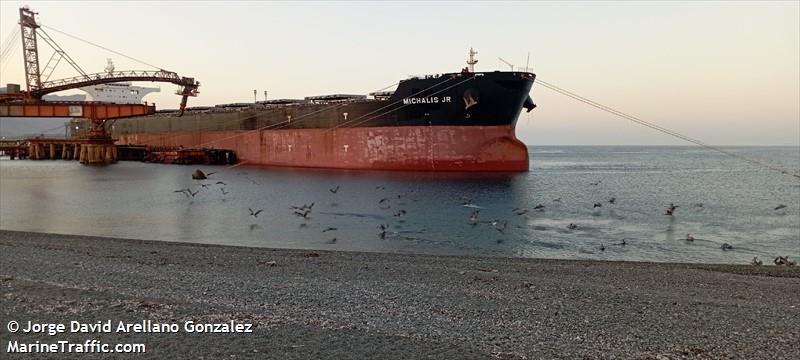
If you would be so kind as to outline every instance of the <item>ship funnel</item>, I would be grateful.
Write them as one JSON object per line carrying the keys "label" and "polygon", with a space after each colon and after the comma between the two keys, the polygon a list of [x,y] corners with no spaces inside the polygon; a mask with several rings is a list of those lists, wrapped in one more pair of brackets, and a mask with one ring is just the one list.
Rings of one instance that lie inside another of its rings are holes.
{"label": "ship funnel", "polygon": [[535,104],[530,96],[528,96],[523,105],[523,107],[527,109],[526,113],[531,111],[538,106]]}

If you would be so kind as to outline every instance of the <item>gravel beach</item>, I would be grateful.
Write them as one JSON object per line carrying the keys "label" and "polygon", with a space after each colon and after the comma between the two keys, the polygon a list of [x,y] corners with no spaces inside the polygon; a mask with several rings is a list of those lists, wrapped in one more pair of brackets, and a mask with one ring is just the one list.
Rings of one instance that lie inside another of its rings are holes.
{"label": "gravel beach", "polygon": [[[640,263],[438,256],[233,247],[6,231],[0,231],[0,298],[2,358],[61,357],[47,354],[7,354],[10,341],[50,343],[62,340],[81,343],[95,338],[105,343],[144,343],[146,354],[88,354],[87,358],[264,358],[287,359],[344,358],[414,359],[423,358],[485,359],[596,358],[646,359],[685,358],[800,359],[800,267],[773,266],[770,258],[765,266]],[[49,323],[92,322],[141,323],[145,320],[181,325],[179,333],[63,333],[55,335],[10,332],[7,324],[14,320],[23,325],[28,321]],[[252,323],[252,333],[188,333],[183,329],[186,323]]]}

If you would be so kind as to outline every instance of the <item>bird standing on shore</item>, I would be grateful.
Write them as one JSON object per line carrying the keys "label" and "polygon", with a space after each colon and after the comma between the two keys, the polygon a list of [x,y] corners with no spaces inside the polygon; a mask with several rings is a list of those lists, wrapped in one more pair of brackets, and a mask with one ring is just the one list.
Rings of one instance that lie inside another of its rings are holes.
{"label": "bird standing on shore", "polygon": [[763,262],[757,258],[759,257],[757,256],[756,256],[752,259],[751,264],[757,266],[763,265]]}
{"label": "bird standing on shore", "polygon": [[726,243],[724,243],[721,245],[721,249],[726,251],[728,250],[732,250],[733,248],[730,244]]}
{"label": "bird standing on shore", "polygon": [[687,233],[685,239],[687,241],[692,242],[696,239],[693,236]]}

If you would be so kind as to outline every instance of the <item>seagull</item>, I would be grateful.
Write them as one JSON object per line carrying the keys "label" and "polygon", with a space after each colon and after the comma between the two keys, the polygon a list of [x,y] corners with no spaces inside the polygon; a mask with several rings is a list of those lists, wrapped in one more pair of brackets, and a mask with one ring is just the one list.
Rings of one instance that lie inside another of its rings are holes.
{"label": "seagull", "polygon": [[384,197],[385,198],[379,199],[381,200],[377,203],[380,204],[381,204],[385,202],[389,201],[389,199]]}
{"label": "seagull", "polygon": [[218,181],[214,184],[221,185],[222,185],[226,186],[227,184],[222,181]]}
{"label": "seagull", "polygon": [[310,209],[307,209],[303,211],[294,210],[294,215],[298,216],[299,217],[303,217],[304,219],[308,219],[311,211]]}
{"label": "seagull", "polygon": [[226,195],[230,193],[226,191],[225,190],[224,188],[220,188],[220,192],[221,191],[223,195]]}
{"label": "seagull", "polygon": [[602,204],[600,203],[594,203],[593,208],[602,207]]}
{"label": "seagull", "polygon": [[669,207],[666,211],[665,215],[672,216],[675,210],[679,206],[677,206],[672,203],[670,203]]}
{"label": "seagull", "polygon": [[535,210],[543,211],[545,207],[544,205],[540,204],[534,207],[534,211]]}
{"label": "seagull", "polygon": [[334,188],[328,190],[332,193],[335,194],[339,191],[340,185],[338,185]]}
{"label": "seagull", "polygon": [[475,210],[471,213],[470,218],[470,224],[473,226],[477,225],[478,221],[479,215],[480,210]]}
{"label": "seagull", "polygon": [[775,210],[779,210],[787,207],[787,206],[783,204],[779,204],[778,206],[773,209]]}
{"label": "seagull", "polygon": [[294,210],[296,210],[302,212],[306,210],[310,210],[309,211],[313,208],[314,205],[313,201],[310,205],[306,204],[303,204],[305,205],[299,207],[297,206],[291,206],[290,208]]}
{"label": "seagull", "polygon": [[573,223],[570,223],[567,227],[568,229],[573,230],[577,229],[579,227]]}
{"label": "seagull", "polygon": [[401,209],[402,210],[399,210],[396,214],[395,212],[394,216],[399,217],[401,217],[405,215],[406,213],[406,211]]}
{"label": "seagull", "polygon": [[254,216],[252,217],[257,218],[258,214],[262,212],[263,210],[264,209],[259,209],[255,211],[251,208],[248,208],[249,211],[251,216]]}
{"label": "seagull", "polygon": [[795,266],[795,262],[789,260],[788,256],[779,256],[775,258],[774,263],[777,265]]}
{"label": "seagull", "polygon": [[755,256],[751,262],[752,265],[758,266],[763,265],[763,262],[757,258],[759,257],[757,256]]}
{"label": "seagull", "polygon": [[326,229],[322,230],[322,232],[333,231],[338,230],[337,228],[333,227],[327,227]]}
{"label": "seagull", "polygon": [[613,197],[607,201],[611,204],[615,204],[616,200],[616,199],[617,198]]}
{"label": "seagull", "polygon": [[693,236],[687,233],[685,239],[687,241],[692,242],[696,239]]}
{"label": "seagull", "polygon": [[528,211],[527,209],[523,209],[517,208],[511,211],[515,213],[515,214],[519,216],[519,215],[523,215],[527,213]]}
{"label": "seagull", "polygon": [[207,184],[201,184],[202,189],[203,188],[208,189],[209,185]]}
{"label": "seagull", "polygon": [[187,189],[188,192],[191,197],[194,197],[198,192],[199,194],[199,190],[192,192],[191,190]]}
{"label": "seagull", "polygon": [[207,177],[217,173],[218,172],[210,172],[204,175],[208,176]]}
{"label": "seagull", "polygon": [[176,190],[173,192],[179,193],[183,193],[188,199],[190,196],[189,194],[191,190],[188,188],[186,189]]}
{"label": "seagull", "polygon": [[620,243],[619,243],[616,245],[625,246],[627,244],[626,241],[627,240],[623,238]]}
{"label": "seagull", "polygon": [[380,186],[376,186],[375,189],[378,190],[385,190],[385,186],[381,185]]}
{"label": "seagull", "polygon": [[601,241],[600,251],[605,251],[605,247],[603,243]]}
{"label": "seagull", "polygon": [[730,244],[726,243],[723,243],[721,247],[723,251],[724,250],[732,250],[733,248]]}
{"label": "seagull", "polygon": [[335,237],[333,238],[326,243],[328,244],[335,244],[337,240],[337,238]]}
{"label": "seagull", "polygon": [[590,183],[590,185],[596,186],[600,184],[602,181],[603,180],[600,180],[594,183]]}
{"label": "seagull", "polygon": [[507,225],[507,221],[503,221],[503,222],[502,226],[499,226],[499,221],[497,220],[493,220],[492,223],[491,223],[494,228],[501,233],[505,233],[504,232],[506,229]]}
{"label": "seagull", "polygon": [[382,231],[379,233],[380,239],[385,239],[386,234],[388,227],[388,225],[386,224],[381,224],[377,227]]}

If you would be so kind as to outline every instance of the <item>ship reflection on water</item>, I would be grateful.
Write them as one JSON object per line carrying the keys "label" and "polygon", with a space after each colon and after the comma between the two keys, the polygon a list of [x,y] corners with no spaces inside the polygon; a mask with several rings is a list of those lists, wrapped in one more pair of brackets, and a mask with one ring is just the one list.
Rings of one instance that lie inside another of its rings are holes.
{"label": "ship reflection on water", "polygon": [[[252,167],[200,167],[214,174],[204,181],[191,180],[192,167],[123,162],[109,167],[84,167],[69,161],[0,161],[0,229],[249,246],[416,253],[646,261],[746,263],[754,256],[769,258],[779,255],[800,256],[800,187],[794,179],[774,175],[700,149],[677,147],[538,147],[531,150],[532,172],[507,174],[423,173],[300,169]],[[797,148],[742,148],[736,149],[790,164],[799,163]],[[664,208],[672,202],[679,205],[673,216],[664,216]],[[721,251],[721,243],[732,244],[733,251]],[[690,232],[697,240],[688,243],[683,237]],[[787,204],[786,208],[774,210],[777,204]]]}

